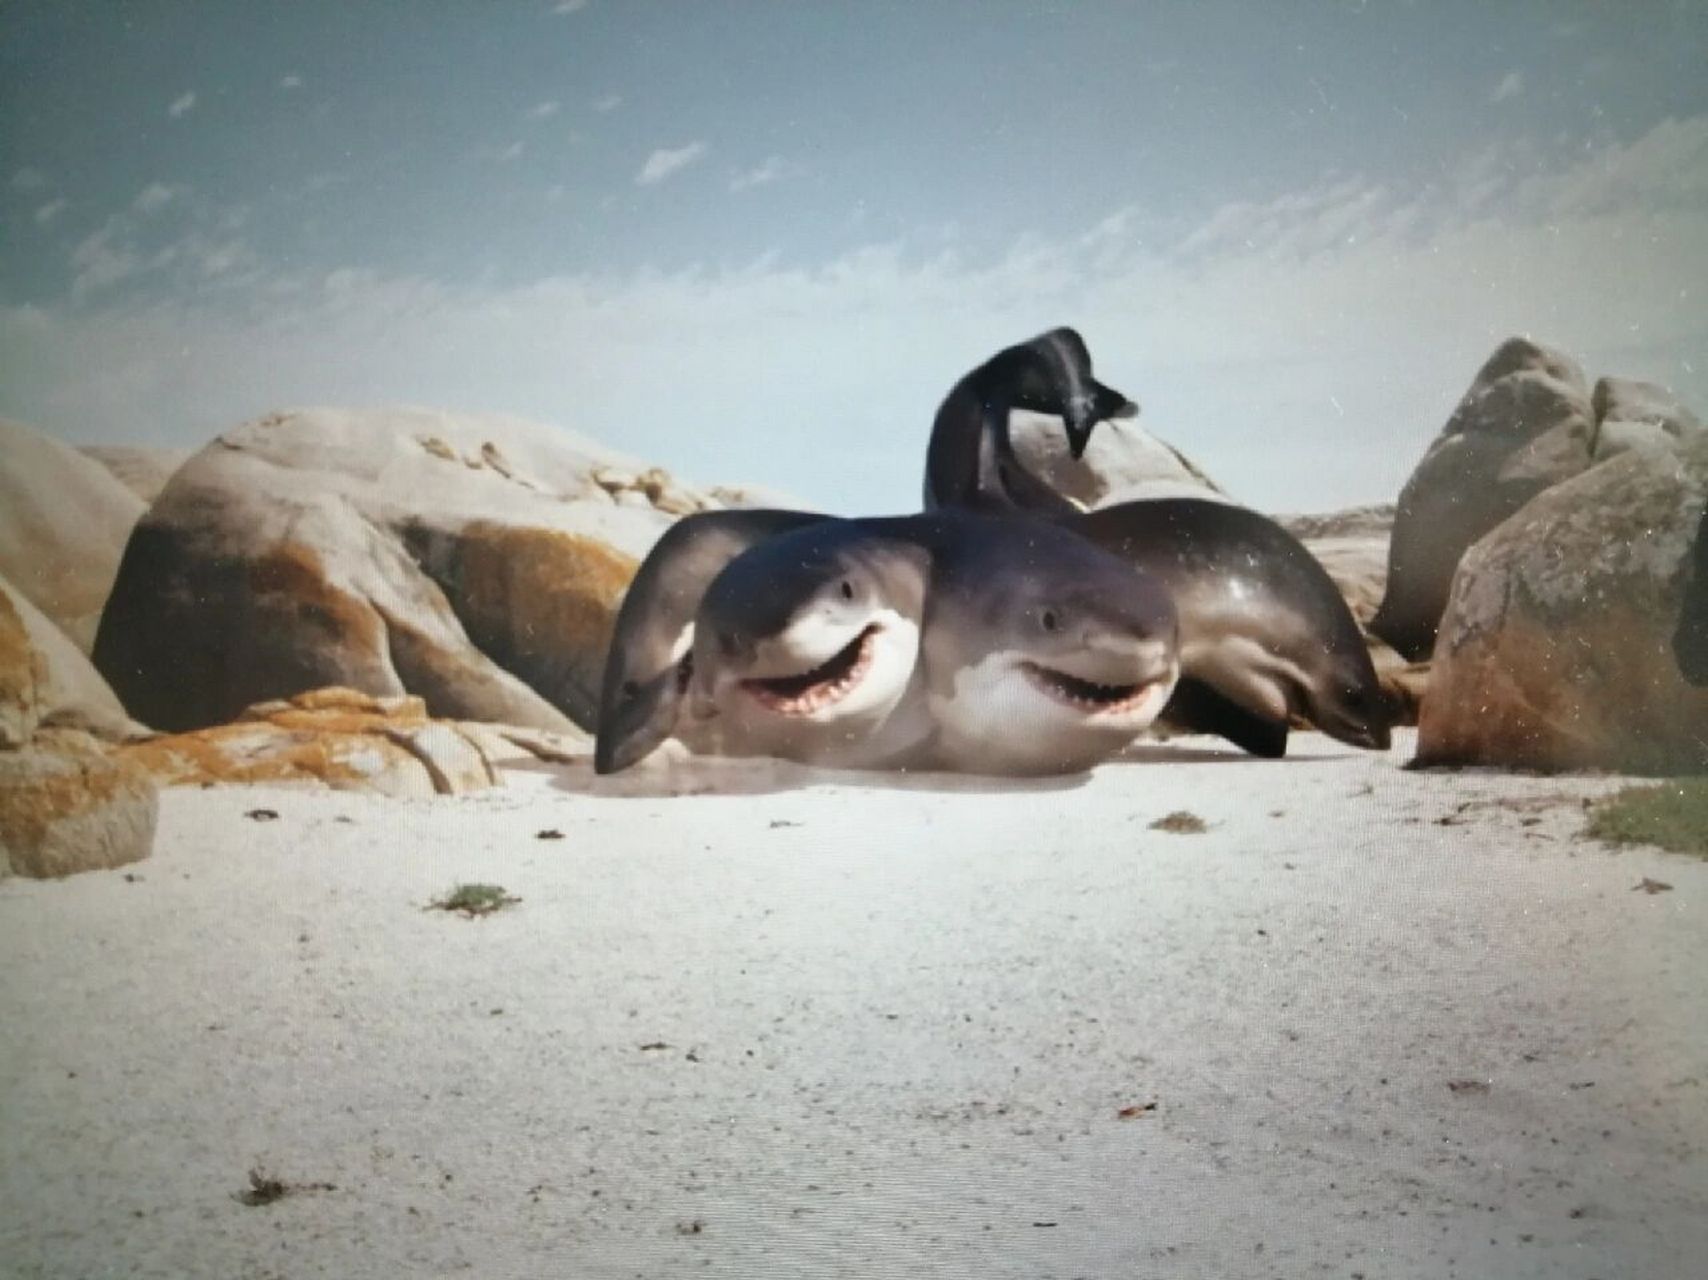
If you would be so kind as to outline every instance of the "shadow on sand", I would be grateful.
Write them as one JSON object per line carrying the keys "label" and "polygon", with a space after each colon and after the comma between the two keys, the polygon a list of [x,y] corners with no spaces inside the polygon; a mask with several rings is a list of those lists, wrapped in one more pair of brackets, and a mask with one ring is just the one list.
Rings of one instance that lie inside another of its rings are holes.
{"label": "shadow on sand", "polygon": [[[764,795],[815,788],[843,788],[959,794],[1061,793],[1078,789],[1090,782],[1091,771],[1044,777],[1018,777],[935,772],[824,769],[766,757],[738,758],[693,755],[667,747],[625,772],[604,777],[594,773],[590,757],[556,762],[532,761],[505,765],[512,771],[546,775],[554,789],[578,795],[644,799],[692,795]],[[1137,743],[1097,767],[1272,763],[1207,739],[1189,743],[1178,741]],[[1284,760],[1301,763],[1343,759],[1339,753],[1290,754]]]}

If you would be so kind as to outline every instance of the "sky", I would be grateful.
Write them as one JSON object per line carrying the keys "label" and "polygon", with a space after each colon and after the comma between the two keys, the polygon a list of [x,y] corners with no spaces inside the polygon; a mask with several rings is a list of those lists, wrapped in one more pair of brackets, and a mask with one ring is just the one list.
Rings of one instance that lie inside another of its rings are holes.
{"label": "sky", "polygon": [[1236,497],[1264,510],[1303,511],[1392,499],[1485,356],[1514,332],[1561,347],[1588,372],[1658,380],[1708,413],[1708,3],[1127,3],[1122,0],[718,0],[367,0],[363,3],[0,2],[0,413],[72,441],[198,447],[223,429],[281,407],[406,404],[518,414],[576,429],[699,484],[756,482],[848,515],[915,508],[932,412],[957,377],[999,349],[1061,323],[1082,331],[1102,378],[1141,403],[1141,421],[1192,457]]}

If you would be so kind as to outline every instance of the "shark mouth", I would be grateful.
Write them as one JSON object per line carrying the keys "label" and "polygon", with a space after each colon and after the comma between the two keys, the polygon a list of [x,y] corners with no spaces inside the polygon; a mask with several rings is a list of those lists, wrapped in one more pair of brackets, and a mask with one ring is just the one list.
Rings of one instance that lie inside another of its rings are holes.
{"label": "shark mouth", "polygon": [[1102,715],[1117,715],[1137,708],[1156,685],[1155,681],[1126,684],[1105,684],[1089,681],[1027,660],[1020,665],[1032,684],[1054,700],[1078,711]]}
{"label": "shark mouth", "polygon": [[742,687],[767,709],[782,715],[806,716],[837,703],[857,688],[872,666],[875,655],[875,639],[881,628],[874,624],[868,626],[846,646],[824,663],[801,674],[783,677],[746,679],[741,682]]}

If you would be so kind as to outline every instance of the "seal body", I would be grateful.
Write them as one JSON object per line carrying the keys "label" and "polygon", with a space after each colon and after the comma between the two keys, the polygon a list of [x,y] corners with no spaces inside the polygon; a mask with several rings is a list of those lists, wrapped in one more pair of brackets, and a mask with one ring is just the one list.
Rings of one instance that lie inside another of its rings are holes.
{"label": "seal body", "polygon": [[937,410],[928,447],[924,487],[925,510],[949,507],[990,511],[1021,510],[1066,515],[1080,509],[1026,469],[1014,452],[1009,427],[1009,412],[1018,407],[1062,417],[1073,457],[1080,457],[1097,422],[1138,412],[1126,396],[1092,377],[1090,354],[1078,332],[1064,326],[1002,351],[959,380]]}
{"label": "seal body", "polygon": [[1021,466],[1008,439],[1007,411],[1015,406],[1062,414],[1072,453],[1079,457],[1098,421],[1120,414],[1125,398],[1092,379],[1090,353],[1073,329],[1059,329],[999,353],[958,382],[938,412],[927,454],[926,506],[1043,514],[1162,581],[1173,595],[1180,619],[1182,677],[1164,720],[1179,730],[1217,734],[1258,756],[1284,755],[1291,718],[1303,718],[1341,741],[1386,750],[1390,713],[1354,618],[1324,570],[1302,545],[1275,522],[1246,508],[1193,498],[1146,499],[1084,513]]}
{"label": "seal body", "polygon": [[1302,544],[1273,521],[1247,509],[1210,500],[1175,497],[1124,503],[1069,518],[1063,525],[1165,584],[1179,609],[1182,680],[1164,720],[1184,731],[1217,733],[1256,755],[1283,755],[1289,722],[1294,716],[1349,744],[1383,751],[1390,745],[1389,712],[1361,631],[1327,572]]}
{"label": "seal body", "polygon": [[1154,579],[1069,532],[1042,520],[939,511],[921,516],[824,522],[766,539],[734,559],[708,588],[696,621],[687,741],[697,749],[730,754],[766,754],[835,767],[949,770],[993,774],[1043,774],[1081,771],[1124,747],[1160,714],[1178,677],[1177,620],[1170,594]]}

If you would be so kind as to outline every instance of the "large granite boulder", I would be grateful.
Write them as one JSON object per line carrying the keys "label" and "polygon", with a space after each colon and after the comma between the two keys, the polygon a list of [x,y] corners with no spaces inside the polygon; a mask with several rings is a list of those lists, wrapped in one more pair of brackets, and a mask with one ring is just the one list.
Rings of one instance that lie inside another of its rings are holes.
{"label": "large granite boulder", "polygon": [[1221,489],[1187,457],[1135,422],[1123,419],[1104,421],[1095,428],[1082,459],[1072,459],[1061,417],[1014,409],[1010,416],[1010,436],[1022,465],[1057,491],[1088,508],[1144,498],[1189,496],[1226,500]]}
{"label": "large granite boulder", "polygon": [[71,447],[21,424],[0,419],[0,573],[87,654],[129,534],[144,510],[144,503],[99,464]]}
{"label": "large granite boulder", "polygon": [[93,726],[120,737],[141,729],[130,722],[81,652],[27,598],[0,577],[0,876],[54,877],[136,861],[151,851],[158,807],[153,785],[142,771],[112,757],[104,745],[75,726]]}
{"label": "large granite boulder", "polygon": [[163,489],[170,478],[191,456],[191,450],[183,449],[109,445],[87,445],[79,447],[79,452],[99,463],[122,484],[140,498],[145,505],[151,504]]}
{"label": "large granite boulder", "polygon": [[73,728],[107,739],[122,740],[148,731],[132,720],[84,653],[4,577],[0,575],[0,747],[24,745],[39,727]]}
{"label": "large granite boulder", "polygon": [[118,866],[145,858],[151,851],[158,817],[158,794],[147,774],[77,729],[41,729],[23,749],[0,749],[0,879],[13,875],[47,878]]}
{"label": "large granite boulder", "polygon": [[1590,467],[1596,420],[1588,385],[1579,367],[1563,354],[1522,338],[1511,338],[1490,357],[1402,490],[1395,518],[1385,597],[1371,624],[1373,631],[1408,659],[1421,659],[1430,653],[1455,570],[1466,549],[1536,495]]}
{"label": "large granite boulder", "polygon": [[1307,548],[1323,566],[1340,591],[1361,627],[1368,627],[1379,606],[1385,590],[1394,508],[1389,504],[1378,504],[1319,514],[1279,515],[1272,517]]}
{"label": "large granite boulder", "polygon": [[1597,382],[1591,395],[1597,426],[1592,451],[1597,462],[1643,444],[1664,444],[1670,446],[1702,430],[1700,422],[1668,389],[1652,383],[1620,378],[1603,377]]}
{"label": "large granite boulder", "polygon": [[[1307,543],[1320,540],[1348,541],[1377,540],[1385,547],[1391,537],[1396,511],[1393,503],[1376,503],[1319,513],[1274,515],[1273,519],[1296,537]],[[1385,579],[1386,567],[1385,561],[1380,570]]]}
{"label": "large granite boulder", "polygon": [[561,730],[591,724],[614,611],[638,561],[675,516],[716,503],[574,433],[509,418],[412,410],[318,410],[268,415],[217,438],[175,473],[129,541],[101,626],[94,661],[132,714],[161,730],[184,730],[230,721],[250,705],[331,684],[377,696],[420,695],[432,715]]}
{"label": "large granite boulder", "polygon": [[1628,451],[1536,498],[1472,547],[1458,569],[1434,653],[1434,671],[1420,717],[1419,764],[1482,764],[1555,770],[1594,767],[1649,773],[1708,770],[1708,689],[1689,684],[1676,646],[1708,491],[1708,436],[1698,435],[1675,448],[1653,445]]}

